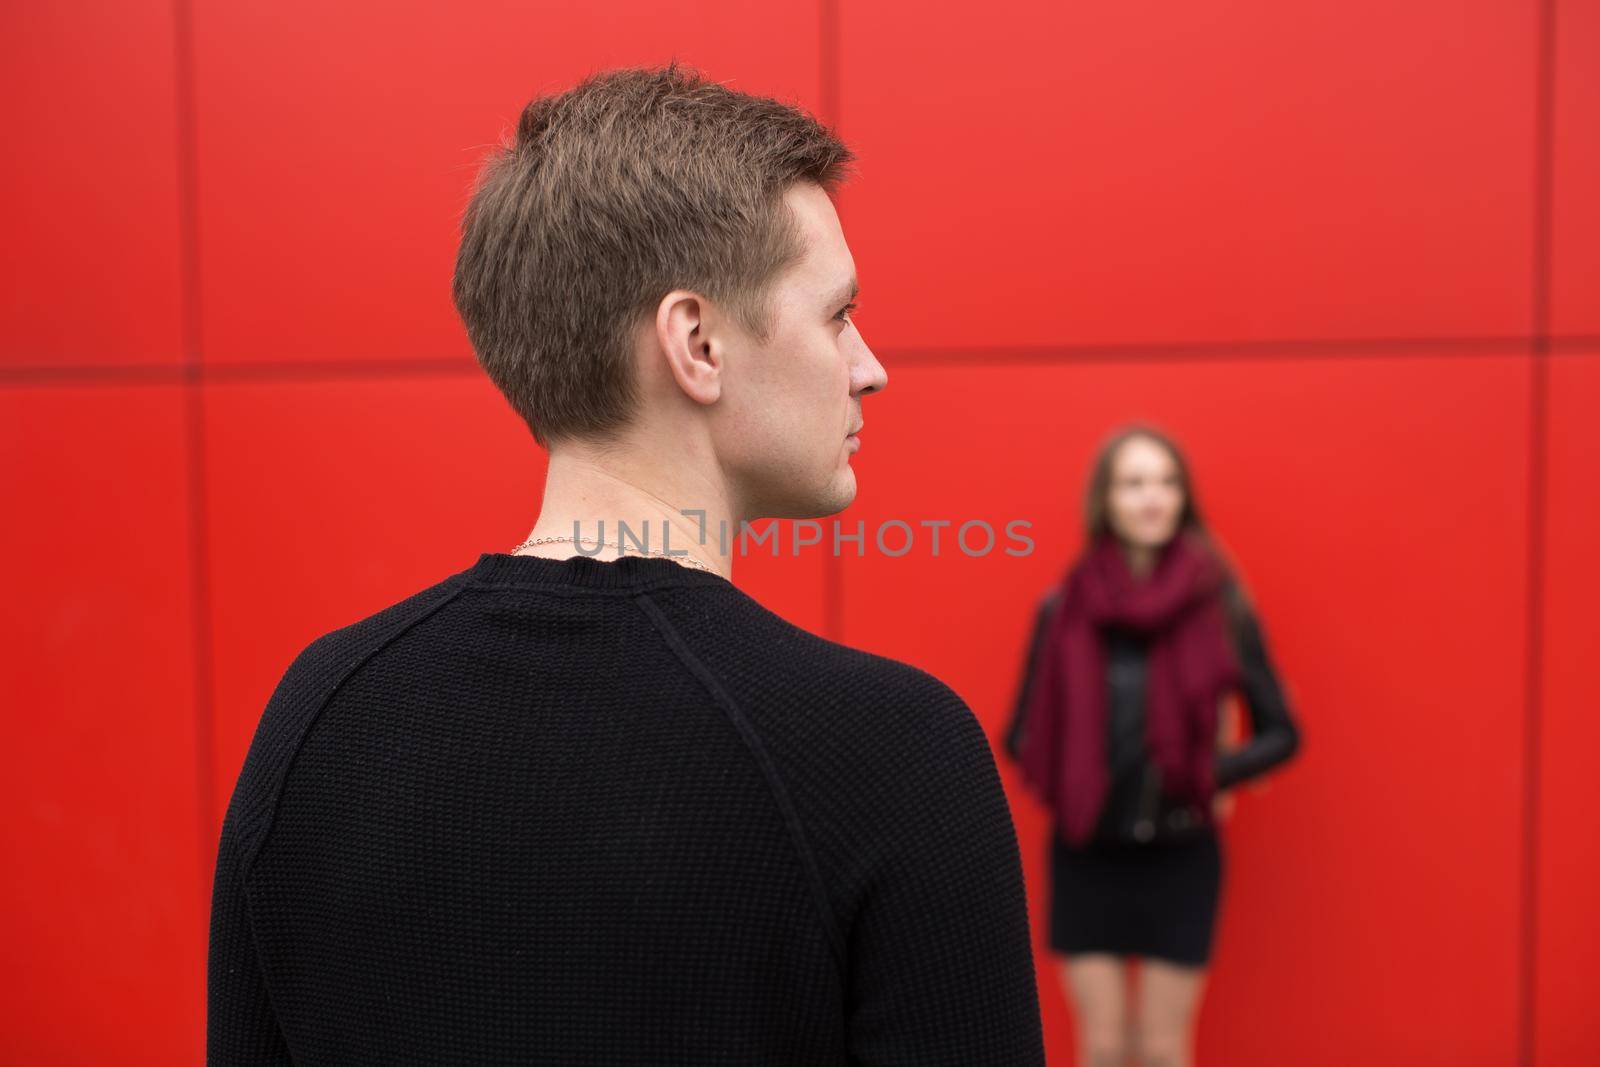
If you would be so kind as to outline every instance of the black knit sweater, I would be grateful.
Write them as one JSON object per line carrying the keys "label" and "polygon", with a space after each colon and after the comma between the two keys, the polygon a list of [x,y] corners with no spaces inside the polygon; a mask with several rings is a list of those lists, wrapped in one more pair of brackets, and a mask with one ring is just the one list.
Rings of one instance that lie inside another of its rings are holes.
{"label": "black knit sweater", "polygon": [[259,722],[222,825],[213,891],[208,976],[207,1052],[211,1064],[498,1063],[579,1064],[1041,1064],[1045,1060],[1017,838],[991,749],[981,725],[956,693],[924,670],[828,641],[787,623],[721,577],[658,558],[562,559],[484,553],[468,569],[309,644],[286,669]]}

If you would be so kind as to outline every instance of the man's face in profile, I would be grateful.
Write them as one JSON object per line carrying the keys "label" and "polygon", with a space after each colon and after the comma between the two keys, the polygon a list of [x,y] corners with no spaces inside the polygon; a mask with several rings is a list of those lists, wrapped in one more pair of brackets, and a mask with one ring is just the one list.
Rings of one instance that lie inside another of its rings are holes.
{"label": "man's face in profile", "polygon": [[758,348],[753,342],[740,352],[728,380],[722,456],[738,482],[750,517],[804,518],[830,515],[847,507],[855,497],[857,481],[849,460],[859,445],[849,436],[864,424],[860,395],[885,388],[888,376],[848,317],[855,287],[855,266],[830,197],[820,185],[800,181],[783,198],[797,221],[806,250],[804,258],[774,284],[775,323],[769,344]]}

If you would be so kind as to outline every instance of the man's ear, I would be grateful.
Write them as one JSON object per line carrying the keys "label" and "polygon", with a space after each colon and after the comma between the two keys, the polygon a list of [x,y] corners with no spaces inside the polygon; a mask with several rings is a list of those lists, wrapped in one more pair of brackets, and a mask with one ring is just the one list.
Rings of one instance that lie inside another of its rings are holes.
{"label": "man's ear", "polygon": [[724,334],[729,325],[712,301],[693,291],[675,289],[663,298],[656,310],[654,337],[656,349],[678,387],[690,398],[701,404],[714,403],[720,396],[723,372],[725,365]]}

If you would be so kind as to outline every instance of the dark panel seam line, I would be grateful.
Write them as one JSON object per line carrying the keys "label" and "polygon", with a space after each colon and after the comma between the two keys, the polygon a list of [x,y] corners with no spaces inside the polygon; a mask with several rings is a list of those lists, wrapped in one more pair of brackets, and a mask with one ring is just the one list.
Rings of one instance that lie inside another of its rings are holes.
{"label": "dark panel seam line", "polygon": [[824,627],[826,636],[837,642],[843,642],[845,611],[845,601],[844,556],[829,552],[823,559]]}
{"label": "dark panel seam line", "polygon": [[[879,348],[879,358],[895,366],[941,366],[962,363],[997,364],[1127,362],[1164,363],[1225,362],[1255,360],[1289,362],[1297,359],[1428,358],[1522,355],[1541,339],[1549,350],[1583,355],[1600,353],[1600,335],[1576,334],[1561,336],[1430,338],[1205,342],[1191,345],[1039,346],[948,348]],[[357,363],[320,362],[197,366],[187,369],[182,365],[29,365],[0,367],[0,387],[136,385],[170,385],[191,380],[217,384],[275,384],[385,380],[416,381],[438,378],[476,378],[482,373],[475,363],[412,361],[365,361]]]}
{"label": "dark panel seam line", "polygon": [[818,15],[818,68],[819,108],[823,123],[837,135],[841,124],[842,89],[841,52],[842,34],[840,5],[837,0],[819,0]]}
{"label": "dark panel seam line", "polygon": [[1544,517],[1547,505],[1546,480],[1547,392],[1548,360],[1537,355],[1531,363],[1529,468],[1525,640],[1523,771],[1523,840],[1519,969],[1519,1024],[1522,1034],[1521,1062],[1527,1067],[1534,1064],[1537,965],[1538,871],[1540,835],[1539,816],[1543,698]]}
{"label": "dark panel seam line", "polygon": [[1548,387],[1551,307],[1556,11],[1554,0],[1541,0],[1537,15],[1532,292],[1532,352],[1529,431],[1526,601],[1527,605],[1523,750],[1523,840],[1518,1001],[1519,1059],[1523,1067],[1533,1067],[1536,1056],[1540,826],[1541,758],[1543,703],[1544,532],[1547,506]]}
{"label": "dark panel seam line", "polygon": [[651,621],[676,656],[723,709],[755,758],[789,828],[791,840],[805,870],[828,946],[837,966],[841,983],[848,982],[842,940],[836,927],[817,863],[803,831],[801,822],[790,796],[752,725],[720,682],[691,651],[661,610],[644,592],[633,599]]}
{"label": "dark panel seam line", "polygon": [[1022,346],[975,348],[878,348],[879,359],[889,365],[940,366],[946,365],[989,366],[997,364],[1156,363],[1180,363],[1360,359],[1407,359],[1512,356],[1526,355],[1533,341],[1531,337],[1470,338],[1352,339],[1341,341],[1286,340],[1266,342],[1202,342],[1190,344],[1103,346]]}
{"label": "dark panel seam line", "polygon": [[200,870],[205,882],[202,899],[209,895],[211,885],[210,870],[215,860],[218,828],[215,797],[216,787],[216,736],[215,663],[212,644],[212,603],[207,526],[205,427],[205,396],[201,387],[190,385],[183,390],[188,503],[191,632],[193,659],[196,814],[201,858]]}
{"label": "dark panel seam line", "polygon": [[215,725],[214,660],[210,632],[211,602],[205,485],[204,398],[198,372],[201,365],[199,314],[197,187],[192,16],[189,0],[174,0],[173,9],[176,210],[178,246],[181,363],[180,367],[184,409],[189,531],[190,609],[192,613],[194,781],[198,845],[200,852],[201,900],[208,899],[211,890],[217,827],[215,804]]}
{"label": "dark panel seam line", "polygon": [[178,203],[177,210],[181,299],[181,364],[197,372],[203,368],[198,197],[197,115],[192,11],[190,0],[174,0],[174,27],[177,178]]}
{"label": "dark panel seam line", "polygon": [[385,359],[370,360],[309,358],[304,360],[253,361],[234,363],[210,363],[205,368],[205,375],[220,382],[281,381],[358,380],[366,378],[477,378],[483,374],[476,360],[451,358]]}
{"label": "dark panel seam line", "polygon": [[[825,121],[836,135],[840,134],[842,113],[842,12],[839,0],[819,0],[819,86]],[[842,560],[831,552],[821,562],[823,629],[824,636],[836,641],[842,640],[844,609],[844,585]]]}

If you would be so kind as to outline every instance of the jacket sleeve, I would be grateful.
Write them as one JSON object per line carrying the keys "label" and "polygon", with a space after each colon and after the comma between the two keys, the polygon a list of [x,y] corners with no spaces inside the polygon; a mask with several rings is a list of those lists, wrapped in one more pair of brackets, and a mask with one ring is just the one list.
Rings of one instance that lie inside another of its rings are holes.
{"label": "jacket sleeve", "polygon": [[1010,721],[1004,740],[1004,749],[1013,762],[1019,761],[1022,742],[1026,734],[1026,711],[1035,678],[1041,649],[1051,614],[1059,598],[1059,594],[1054,590],[1042,598],[1037,608],[1022,671],[1016,686]]}
{"label": "jacket sleeve", "polygon": [[276,1020],[256,954],[239,867],[239,853],[232,820],[224,822],[215,870],[211,906],[207,976],[206,1063],[215,1067],[265,1067],[294,1063]]}
{"label": "jacket sleeve", "polygon": [[846,935],[848,960],[847,1019],[850,1063],[862,1065],[960,1065],[964,1067],[1044,1065],[1045,1059],[1034,959],[1018,842],[993,752],[983,727],[961,699],[941,684],[922,693],[937,713],[918,720],[925,728],[898,754],[886,785],[893,802],[878,821],[893,833],[872,864]]}
{"label": "jacket sleeve", "polygon": [[1231,751],[1219,754],[1215,767],[1215,787],[1220,790],[1261,775],[1289,759],[1299,748],[1300,734],[1267,648],[1260,624],[1252,610],[1242,605],[1235,612],[1234,622],[1243,675],[1241,686],[1251,725],[1251,737],[1245,744]]}

